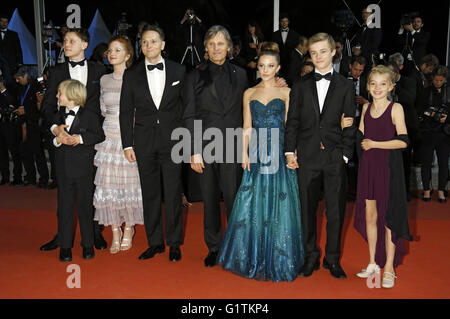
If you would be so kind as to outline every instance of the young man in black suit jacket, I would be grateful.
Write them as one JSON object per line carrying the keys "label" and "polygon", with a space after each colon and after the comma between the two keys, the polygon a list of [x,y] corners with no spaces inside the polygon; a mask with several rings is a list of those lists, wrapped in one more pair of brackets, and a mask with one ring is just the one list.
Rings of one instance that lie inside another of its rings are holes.
{"label": "young man in black suit jacket", "polygon": [[[319,33],[309,38],[309,49],[315,68],[315,73],[306,76],[295,84],[290,93],[290,101],[285,134],[285,150],[287,158],[288,167],[292,169],[298,168],[298,176],[305,255],[305,263],[300,272],[301,276],[307,277],[320,267],[320,251],[317,245],[317,234],[316,217],[322,182],[326,200],[327,234],[326,255],[323,262],[324,268],[329,269],[332,275],[337,278],[347,278],[340,265],[341,233],[345,215],[347,179],[345,164],[353,155],[353,147],[355,139],[355,125],[341,129],[341,119],[343,114],[347,117],[355,117],[355,95],[352,83],[338,73],[333,71],[332,58],[335,53],[335,44],[333,38],[325,33]],[[298,156],[298,163],[295,153],[296,151]]]}
{"label": "young man in black suit jacket", "polygon": [[[86,86],[87,94],[87,99],[84,107],[86,111],[94,113],[101,122],[100,99],[100,79],[107,71],[103,66],[86,60],[84,53],[88,46],[90,38],[89,33],[85,28],[76,28],[74,29],[69,29],[64,38],[64,48],[68,61],[62,64],[57,65],[51,69],[47,89],[42,106],[42,112],[46,121],[47,126],[55,136],[64,134],[64,129],[59,126],[52,126],[53,117],[58,110],[58,105],[56,97],[58,85],[66,79],[76,79]],[[101,228],[95,220],[95,245],[96,249],[106,249],[107,245],[101,234]],[[41,251],[55,250],[58,246],[58,234],[51,241],[40,247]]]}
{"label": "young man in black suit jacket", "polygon": [[9,20],[7,16],[3,14],[0,14],[0,54],[4,57],[8,64],[12,76],[19,64],[23,64],[23,59],[22,50],[19,38],[17,33],[13,31],[7,29],[9,22]]}
{"label": "young man in black suit jacket", "polygon": [[[242,169],[235,156],[243,150],[233,143],[226,143],[226,130],[241,128],[243,123],[243,94],[248,86],[247,74],[245,70],[228,62],[226,58],[229,51],[232,47],[232,41],[228,32],[224,27],[216,25],[210,28],[205,35],[205,46],[209,56],[209,61],[190,73],[186,82],[185,93],[186,102],[184,116],[185,124],[191,134],[191,168],[199,174],[204,208],[204,238],[209,250],[208,256],[204,259],[205,267],[211,267],[215,265],[222,238],[220,198],[222,191],[225,204],[227,217],[231,214],[235,197],[241,181]],[[224,138],[222,159],[203,158],[203,153],[206,143],[202,142],[202,135],[195,140],[195,133],[200,134],[211,127],[220,130]],[[227,152],[234,152],[235,157],[231,163],[226,161]],[[194,121],[201,121],[201,130],[197,131]],[[233,148],[225,148],[226,145]]]}
{"label": "young man in black suit jacket", "polygon": [[164,243],[161,204],[161,173],[164,190],[166,243],[170,246],[169,257],[170,261],[177,261],[181,259],[181,252],[179,246],[183,243],[182,232],[182,204],[181,163],[177,164],[172,161],[171,154],[172,147],[175,143],[171,138],[172,130],[182,126],[182,109],[181,88],[184,83],[185,67],[167,59],[162,58],[161,53],[165,46],[163,30],[157,26],[146,25],[142,33],[142,51],[145,56],[144,60],[124,72],[120,103],[120,121],[122,144],[126,158],[131,162],[137,161],[142,191],[144,214],[144,221],[149,248],[138,258],[142,260],[152,258],[155,254],[164,252],[165,248]]}
{"label": "young man in black suit jacket", "polygon": [[65,80],[58,87],[58,99],[61,109],[54,117],[53,124],[64,127],[64,134],[60,133],[53,141],[56,148],[55,154],[56,174],[59,182],[58,189],[58,240],[60,248],[60,261],[72,261],[71,247],[73,247],[74,219],[74,200],[76,199],[81,234],[84,260],[94,258],[94,222],[93,218],[94,168],[95,144],[100,143],[106,139],[103,130],[96,114],[83,108],[86,101],[86,90],[84,85],[76,80]]}
{"label": "young man in black suit jacket", "polygon": [[295,31],[289,28],[289,18],[287,14],[280,14],[280,29],[272,34],[272,40],[278,44],[280,50],[281,66],[281,70],[280,72],[281,76],[285,77],[288,75],[289,65],[289,61],[290,55],[297,45],[298,44],[299,34]]}

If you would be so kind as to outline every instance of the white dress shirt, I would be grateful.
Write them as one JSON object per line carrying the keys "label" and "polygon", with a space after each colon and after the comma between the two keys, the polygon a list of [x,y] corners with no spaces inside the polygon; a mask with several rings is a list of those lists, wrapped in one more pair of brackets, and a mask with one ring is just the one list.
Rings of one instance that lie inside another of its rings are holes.
{"label": "white dress shirt", "polygon": [[[316,85],[320,110],[320,113],[322,113],[323,108],[328,89],[331,81],[329,81],[325,79],[321,79],[320,81],[316,81]],[[333,73],[333,69],[331,66],[331,69],[322,74],[322,73],[316,70],[315,72],[324,75],[328,73],[334,74]]]}
{"label": "white dress shirt", "polygon": [[5,30],[0,30],[0,35],[1,33],[2,40],[4,40],[4,38],[6,35],[6,33],[7,29],[3,29]]}
{"label": "white dress shirt", "polygon": [[[73,123],[73,122],[75,118],[76,117],[71,115],[67,117],[65,121],[65,124],[68,125],[67,130],[67,132],[69,132]],[[62,143],[58,143],[56,139],[57,139],[56,136],[53,140],[53,143],[55,147],[59,147],[63,144]],[[72,111],[74,111],[75,115],[77,114],[80,108],[80,106],[77,106],[73,108]],[[83,141],[81,135],[79,135],[80,137],[80,144],[83,144]],[[69,113],[70,110],[66,107],[66,114]]]}
{"label": "white dress shirt", "polygon": [[88,72],[88,62],[89,61],[85,60],[84,66],[77,65],[73,68],[70,63],[68,63],[70,76],[71,78],[72,79],[80,81],[83,85],[87,86]]}
{"label": "white dress shirt", "polygon": [[284,30],[287,30],[287,32],[283,32],[283,30],[281,30],[281,33],[283,44],[285,44],[289,31],[289,28],[288,28]]}
{"label": "white dress shirt", "polygon": [[145,64],[149,89],[153,100],[157,109],[159,109],[161,101],[165,86],[166,77],[165,62],[163,58],[155,64],[163,63],[164,67],[164,70],[160,70],[156,68],[151,71],[147,70],[147,66],[151,64],[146,59]]}

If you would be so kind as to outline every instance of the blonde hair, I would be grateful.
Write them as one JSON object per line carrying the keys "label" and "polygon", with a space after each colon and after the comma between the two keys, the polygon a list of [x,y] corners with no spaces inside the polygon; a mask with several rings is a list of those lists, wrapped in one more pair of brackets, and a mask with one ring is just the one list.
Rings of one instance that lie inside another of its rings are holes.
{"label": "blonde hair", "polygon": [[327,41],[330,47],[331,51],[335,50],[336,46],[335,42],[332,36],[326,33],[316,33],[308,39],[308,41],[309,45],[322,41]]}
{"label": "blonde hair", "polygon": [[388,80],[390,81],[392,85],[395,84],[395,73],[388,67],[383,65],[379,65],[374,67],[373,67],[368,77],[367,86],[369,89],[370,80],[371,82],[371,77],[375,74],[387,75]]}
{"label": "blonde hair", "polygon": [[77,80],[71,79],[63,81],[59,84],[58,89],[58,90],[66,96],[69,101],[73,101],[76,105],[82,107],[85,105],[87,97],[87,93],[86,88],[82,83]]}
{"label": "blonde hair", "polygon": [[274,42],[263,42],[261,45],[261,51],[271,51],[275,52],[279,54],[280,52],[278,44]]}

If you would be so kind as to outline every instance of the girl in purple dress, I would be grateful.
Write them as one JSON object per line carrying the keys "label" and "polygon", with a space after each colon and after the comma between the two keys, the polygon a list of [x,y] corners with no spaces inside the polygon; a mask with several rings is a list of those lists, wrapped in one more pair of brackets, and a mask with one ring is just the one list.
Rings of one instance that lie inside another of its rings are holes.
{"label": "girl in purple dress", "polygon": [[364,105],[357,140],[360,156],[360,163],[358,173],[357,197],[355,221],[355,227],[368,243],[369,247],[369,265],[359,273],[357,277],[366,278],[380,271],[380,267],[384,267],[382,286],[386,288],[393,288],[396,276],[394,269],[400,262],[405,252],[404,245],[404,239],[411,240],[408,226],[406,200],[406,188],[404,183],[401,151],[407,147],[408,143],[407,133],[402,105],[387,100],[388,93],[394,89],[394,73],[388,68],[384,66],[377,66],[372,69],[368,79],[368,90],[373,98],[373,102]]}

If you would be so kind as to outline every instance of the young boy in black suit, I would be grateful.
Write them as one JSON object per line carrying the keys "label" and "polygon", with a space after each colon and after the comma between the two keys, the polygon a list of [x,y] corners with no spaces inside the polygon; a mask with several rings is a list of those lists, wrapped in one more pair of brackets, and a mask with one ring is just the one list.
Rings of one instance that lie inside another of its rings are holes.
{"label": "young boy in black suit", "polygon": [[73,245],[74,224],[73,219],[74,207],[74,199],[76,199],[83,250],[83,259],[90,259],[94,257],[94,223],[93,219],[94,167],[95,144],[102,142],[106,138],[98,117],[95,113],[83,108],[86,101],[86,88],[82,83],[76,80],[66,80],[59,85],[57,95],[60,111],[55,115],[54,124],[63,128],[53,141],[56,148],[55,156],[56,172],[58,183],[58,233],[60,237],[60,253],[59,260],[64,261],[72,261],[71,249]]}

